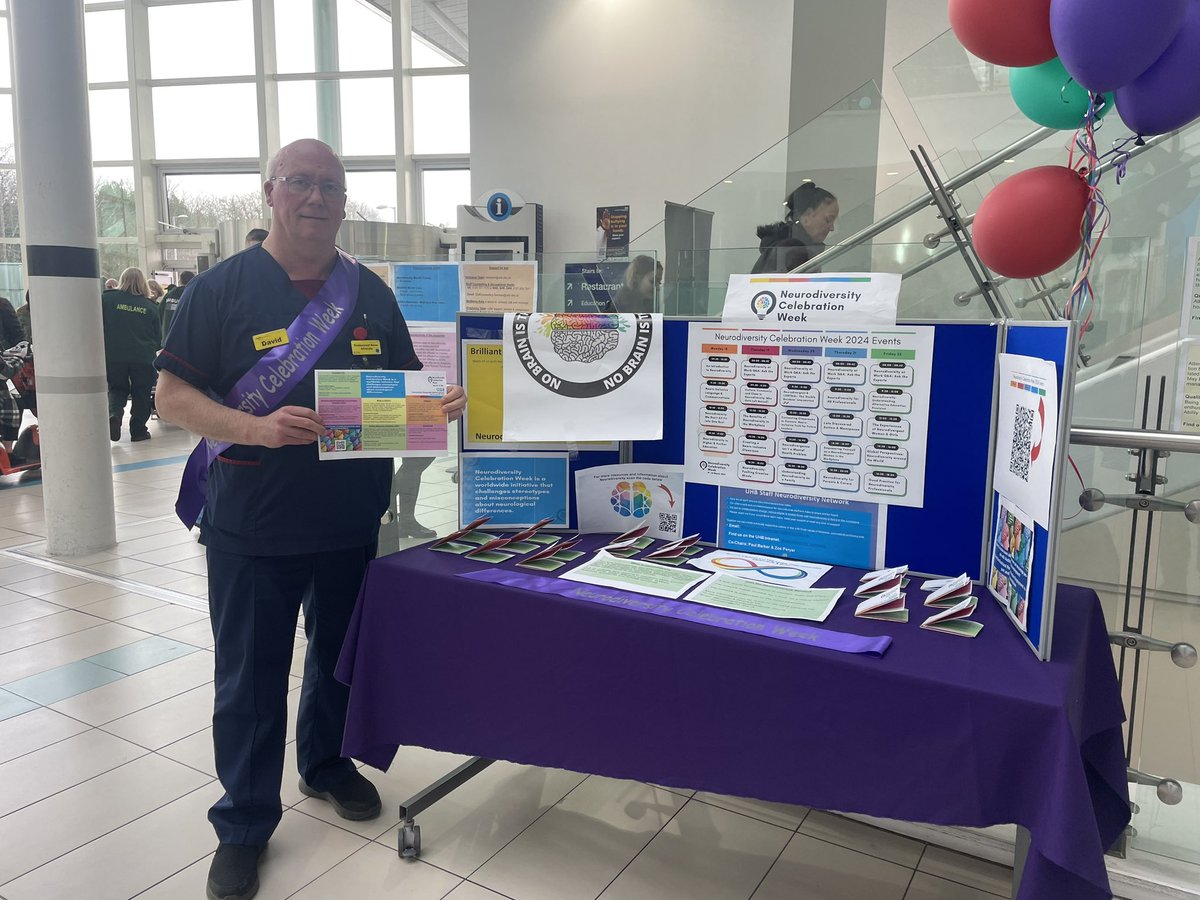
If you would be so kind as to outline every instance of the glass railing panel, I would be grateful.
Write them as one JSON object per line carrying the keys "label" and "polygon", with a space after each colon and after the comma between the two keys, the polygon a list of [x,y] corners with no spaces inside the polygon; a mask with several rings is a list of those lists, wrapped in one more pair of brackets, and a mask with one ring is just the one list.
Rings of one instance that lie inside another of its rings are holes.
{"label": "glass railing panel", "polygon": [[[1167,652],[1142,653],[1140,709],[1134,724],[1133,765],[1143,772],[1174,779],[1183,785],[1183,800],[1177,805],[1167,805],[1157,799],[1154,787],[1130,786],[1139,808],[1133,823],[1138,832],[1132,843],[1137,849],[1200,865],[1200,668],[1184,669],[1175,665]],[[1172,643],[1185,642],[1200,648],[1200,525],[1190,523],[1181,511],[1155,514],[1150,578],[1143,633]],[[1200,499],[1200,454],[1173,454],[1165,463],[1167,483],[1161,490],[1166,497],[1184,502]]]}

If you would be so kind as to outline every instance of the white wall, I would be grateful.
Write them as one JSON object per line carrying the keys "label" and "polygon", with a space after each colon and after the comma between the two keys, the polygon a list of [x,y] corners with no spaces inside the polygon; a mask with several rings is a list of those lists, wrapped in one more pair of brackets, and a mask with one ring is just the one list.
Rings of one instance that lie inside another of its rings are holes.
{"label": "white wall", "polygon": [[546,251],[589,251],[594,246],[595,206],[630,203],[633,237],[662,220],[664,199],[686,203],[788,135],[793,0],[507,0],[471,4],[471,113],[473,194],[502,185],[545,207]]}

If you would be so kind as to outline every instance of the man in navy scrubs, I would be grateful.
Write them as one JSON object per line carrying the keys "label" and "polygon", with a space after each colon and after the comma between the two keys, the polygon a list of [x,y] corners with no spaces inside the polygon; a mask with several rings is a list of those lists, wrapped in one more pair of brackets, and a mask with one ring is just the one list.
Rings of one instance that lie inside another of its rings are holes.
{"label": "man in navy scrubs", "polygon": [[[393,464],[387,459],[319,463],[315,441],[326,431],[315,410],[314,369],[421,369],[394,295],[378,277],[336,250],[335,237],[345,214],[345,170],[332,149],[317,140],[302,140],[284,147],[271,161],[263,191],[274,213],[269,238],[194,278],[187,288],[157,366],[161,370],[156,397],[160,416],[220,444],[208,470],[207,494],[200,525],[207,554],[211,616],[215,639],[215,708],[213,729],[217,772],[226,793],[208,812],[220,842],[207,879],[209,898],[250,898],[258,891],[258,859],[282,816],[280,792],[284,754],[288,677],[299,607],[303,604],[308,643],[297,723],[297,755],[303,793],[329,801],[342,818],[373,819],[381,810],[378,792],[340,752],[349,690],[332,676],[366,566],[375,555],[379,521],[388,507]],[[448,416],[457,419],[466,401],[462,389],[451,385],[441,405]]]}

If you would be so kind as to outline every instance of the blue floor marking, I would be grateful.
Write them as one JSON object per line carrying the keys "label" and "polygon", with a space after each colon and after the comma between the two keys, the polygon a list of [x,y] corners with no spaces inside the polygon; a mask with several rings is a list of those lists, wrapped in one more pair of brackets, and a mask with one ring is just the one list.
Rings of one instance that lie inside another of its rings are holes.
{"label": "blue floor marking", "polygon": [[[116,465],[112,467],[113,473],[121,473],[136,470],[185,463],[190,456],[182,455],[170,457]],[[41,481],[41,469],[36,470],[26,470],[30,473],[23,478],[10,481],[0,481],[0,490],[12,489],[30,486]],[[25,473],[14,473],[20,475]]]}
{"label": "blue floor marking", "polygon": [[112,471],[118,473],[142,469],[176,464],[186,462],[189,457],[188,455],[177,456],[132,463],[121,464],[113,466]]}

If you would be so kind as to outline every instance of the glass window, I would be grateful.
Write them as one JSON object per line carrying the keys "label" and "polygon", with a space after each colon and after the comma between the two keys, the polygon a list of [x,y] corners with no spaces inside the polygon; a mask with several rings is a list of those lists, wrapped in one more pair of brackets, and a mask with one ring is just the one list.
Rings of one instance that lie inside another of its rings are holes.
{"label": "glass window", "polygon": [[127,81],[129,77],[127,55],[125,14],[123,10],[89,11],[85,17],[86,66],[89,83]]}
{"label": "glass window", "polygon": [[20,236],[18,209],[18,180],[15,168],[0,168],[0,237],[15,238]]}
{"label": "glass window", "polygon": [[251,0],[220,0],[213,2],[152,7],[148,11],[149,25],[151,76],[156,79],[243,75],[252,75],[255,71],[254,34]]}
{"label": "glass window", "polygon": [[394,171],[353,171],[347,173],[347,218],[389,222],[397,222],[397,177]]}
{"label": "glass window", "polygon": [[460,61],[454,59],[414,32],[412,43],[412,63],[414,68],[433,68],[450,67],[462,65]]}
{"label": "glass window", "polygon": [[[152,88],[157,159],[176,159],[222,157],[258,157],[259,149],[256,87],[252,84],[234,84],[161,87]],[[195,124],[202,118],[207,127],[199,127]]]}
{"label": "glass window", "polygon": [[421,174],[422,178],[422,222],[426,225],[447,228],[457,228],[457,206],[471,204],[470,169],[424,169]]}
{"label": "glass window", "polygon": [[223,221],[263,218],[262,179],[258,173],[207,173],[203,174],[164,174],[164,183],[167,200],[168,224],[183,228],[216,227]]}
{"label": "glass window", "polygon": [[98,237],[137,237],[134,170],[130,167],[98,167],[93,170]]}
{"label": "glass window", "polygon": [[10,35],[7,20],[0,21],[0,43],[0,87],[8,88],[12,86],[11,73]]}
{"label": "glass window", "polygon": [[277,71],[281,73],[315,72],[313,8],[312,0],[275,0],[275,22]]}
{"label": "glass window", "polygon": [[343,155],[393,155],[395,151],[395,115],[392,78],[369,78],[365,79],[345,79],[341,82],[342,142]]}
{"label": "glass window", "polygon": [[138,246],[136,242],[108,241],[101,241],[99,245],[99,251],[100,271],[104,277],[119,278],[120,274],[127,268],[140,266],[138,255]]}
{"label": "glass window", "polygon": [[414,77],[412,81],[413,91],[413,137],[415,154],[464,154],[470,151],[469,99],[469,75],[432,75]]}
{"label": "glass window", "polygon": [[316,81],[280,81],[278,85],[278,102],[280,137],[280,146],[285,146],[297,139],[318,137],[317,94]]}
{"label": "glass window", "polygon": [[338,0],[337,9],[338,51],[339,69],[345,71],[380,70],[392,70],[392,31],[390,18],[375,7],[360,0]]}
{"label": "glass window", "polygon": [[13,94],[0,94],[0,162],[13,162],[15,158],[15,137],[13,99]]}
{"label": "glass window", "polygon": [[132,158],[132,132],[129,90],[125,89],[89,90],[89,116],[93,159],[98,161],[111,160],[126,160]]}
{"label": "glass window", "polygon": [[0,295],[9,298],[15,308],[24,304],[24,290],[25,292],[21,247],[19,243],[0,244]]}

